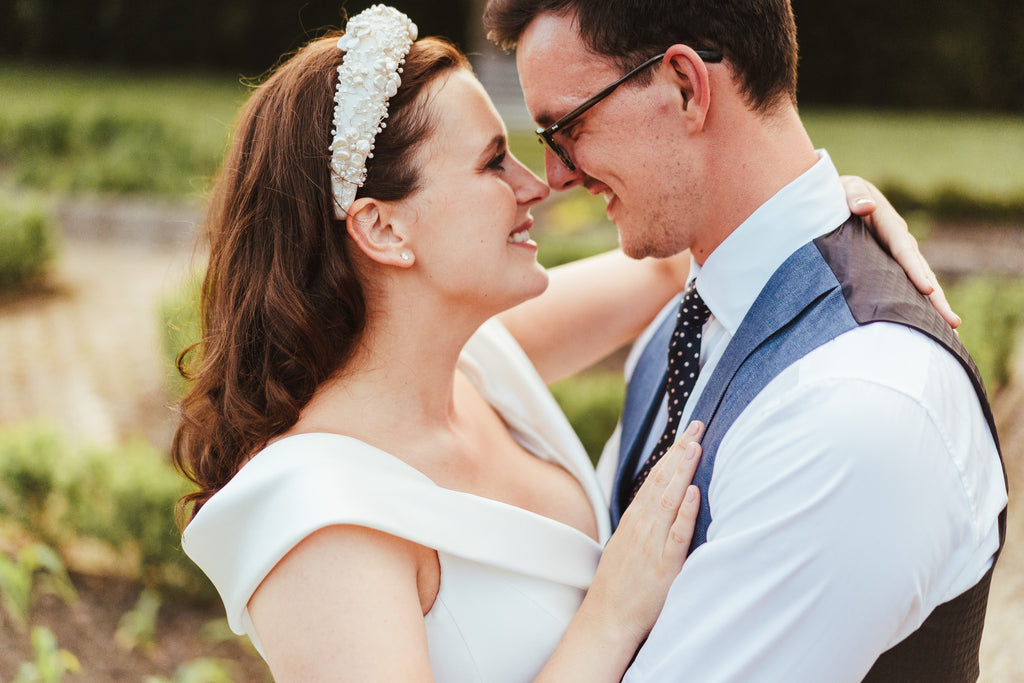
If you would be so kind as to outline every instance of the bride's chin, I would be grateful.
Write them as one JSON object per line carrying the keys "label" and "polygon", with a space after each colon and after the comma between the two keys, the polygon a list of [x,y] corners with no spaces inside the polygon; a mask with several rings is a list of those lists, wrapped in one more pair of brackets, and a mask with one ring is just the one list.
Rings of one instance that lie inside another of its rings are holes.
{"label": "bride's chin", "polygon": [[549,275],[546,269],[538,263],[532,279],[533,280],[532,284],[535,289],[529,298],[533,298],[538,296],[546,290],[549,284]]}
{"label": "bride's chin", "polygon": [[505,310],[535,298],[546,292],[549,282],[548,272],[538,265],[536,271],[530,274],[529,278],[523,281],[521,285],[516,288],[516,296],[506,305]]}

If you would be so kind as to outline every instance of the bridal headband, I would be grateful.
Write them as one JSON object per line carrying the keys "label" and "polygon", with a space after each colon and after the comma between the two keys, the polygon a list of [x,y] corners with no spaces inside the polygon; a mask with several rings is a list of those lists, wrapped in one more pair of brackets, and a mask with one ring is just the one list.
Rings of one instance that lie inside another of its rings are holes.
{"label": "bridal headband", "polygon": [[335,103],[333,122],[330,166],[336,218],[344,220],[357,192],[366,180],[366,160],[372,157],[375,137],[386,125],[388,99],[396,94],[405,57],[417,35],[417,27],[406,15],[393,8],[375,4],[349,20],[345,32],[336,45],[345,52],[342,65],[337,68],[339,77],[334,99]]}

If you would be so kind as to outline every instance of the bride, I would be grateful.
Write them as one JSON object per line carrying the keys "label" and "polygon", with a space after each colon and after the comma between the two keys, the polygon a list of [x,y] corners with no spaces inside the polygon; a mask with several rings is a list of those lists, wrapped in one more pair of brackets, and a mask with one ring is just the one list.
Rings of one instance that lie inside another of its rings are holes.
{"label": "bride", "polygon": [[[689,258],[633,261],[616,252],[546,272],[537,264],[530,209],[549,194],[546,186],[509,153],[504,125],[460,52],[440,39],[415,40],[415,27],[398,11],[377,5],[352,19],[346,32],[314,40],[278,68],[247,102],[213,196],[207,222],[211,249],[202,302],[203,330],[173,447],[175,462],[198,488],[183,501],[191,510],[182,546],[218,588],[234,631],[248,634],[278,680],[617,681],[652,624],[686,553],[698,503],[690,479],[699,455],[700,424],[693,424],[646,483],[611,540],[606,504],[586,455],[545,386],[592,364],[637,335],[684,283]],[[891,240],[908,245],[897,219]]]}

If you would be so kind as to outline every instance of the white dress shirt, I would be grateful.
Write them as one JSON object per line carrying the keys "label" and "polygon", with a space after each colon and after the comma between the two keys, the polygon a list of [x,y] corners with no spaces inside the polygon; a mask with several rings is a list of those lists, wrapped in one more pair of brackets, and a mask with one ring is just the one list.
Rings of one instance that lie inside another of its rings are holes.
{"label": "white dress shirt", "polygon": [[[630,683],[657,681],[860,681],[880,654],[916,630],[933,609],[974,585],[987,572],[998,544],[996,519],[1007,500],[997,451],[969,379],[957,360],[929,338],[899,324],[875,323],[853,329],[798,360],[769,383],[736,420],[719,447],[708,495],[712,519],[705,543],[691,555],[669,593],[664,610],[624,680]],[[827,154],[821,151],[818,163],[754,212],[692,273],[712,315],[704,329],[700,376],[682,419],[683,426],[735,331],[772,273],[801,245],[838,227],[849,215],[842,186]],[[618,428],[606,448],[599,470],[608,491],[618,455]],[[660,435],[667,417],[664,405],[648,436],[647,454]],[[649,333],[643,337],[626,369],[629,374]]]}

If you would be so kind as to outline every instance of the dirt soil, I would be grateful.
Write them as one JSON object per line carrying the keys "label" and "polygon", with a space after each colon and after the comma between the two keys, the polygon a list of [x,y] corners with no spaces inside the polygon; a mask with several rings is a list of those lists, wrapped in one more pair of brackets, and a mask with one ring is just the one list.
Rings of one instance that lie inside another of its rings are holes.
{"label": "dirt soil", "polygon": [[[70,437],[87,443],[114,444],[139,435],[162,449],[170,443],[174,417],[168,406],[156,306],[161,294],[178,286],[193,263],[192,235],[200,214],[195,207],[131,201],[78,201],[56,207],[65,234],[62,252],[48,287],[28,297],[0,301],[0,425],[41,417],[56,420]],[[220,604],[203,604],[166,596],[159,616],[156,646],[149,652],[127,652],[112,637],[122,615],[136,603],[141,587],[123,579],[72,574],[81,602],[70,608],[51,596],[42,596],[31,614],[31,624],[50,627],[61,646],[78,656],[84,671],[69,681],[144,681],[152,675],[171,677],[179,665],[203,656],[230,659],[235,681],[269,681],[265,667],[251,649],[238,639],[213,646],[200,635],[205,624],[224,615]],[[1024,683],[1024,536],[1024,507],[1012,505],[1009,540],[995,574],[982,654],[982,681],[990,683]],[[980,269],[1024,273],[1024,230],[987,230],[973,233],[962,226],[939,226],[924,251],[937,271],[958,275]],[[1024,347],[1022,343],[1015,384],[1001,393],[994,402],[1013,490],[1024,488]],[[21,663],[32,660],[28,634],[0,610],[0,682],[12,679]]]}

